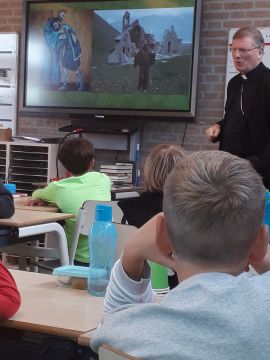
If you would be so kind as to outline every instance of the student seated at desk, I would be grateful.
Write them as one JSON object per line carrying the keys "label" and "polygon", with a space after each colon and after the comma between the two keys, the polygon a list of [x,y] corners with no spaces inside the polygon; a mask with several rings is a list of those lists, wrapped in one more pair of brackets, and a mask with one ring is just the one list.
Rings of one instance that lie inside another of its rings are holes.
{"label": "student seated at desk", "polygon": [[12,195],[5,187],[2,180],[0,178],[0,218],[9,218],[13,215],[15,210],[14,205],[14,200]]}
{"label": "student seated at desk", "polygon": [[21,298],[14,279],[6,267],[0,262],[0,319],[7,319],[15,314],[18,310],[20,306],[21,302]]}
{"label": "student seated at desk", "polygon": [[[207,359],[268,360],[270,352],[269,330],[270,318],[270,249],[268,243],[268,226],[262,225],[265,202],[265,189],[261,179],[248,161],[227,153],[218,151],[203,151],[190,155],[181,161],[168,177],[165,183],[163,205],[164,212],[157,215],[135,232],[127,242],[121,259],[114,265],[104,304],[105,316],[101,325],[92,338],[91,345],[96,352],[101,344],[107,344],[134,356],[144,359]],[[163,297],[160,303],[155,303],[150,281],[150,270],[147,260],[151,260],[175,269],[182,281],[178,286]],[[250,263],[260,275],[255,275],[246,271]]]}
{"label": "student seated at desk", "polygon": [[[65,141],[62,145],[59,150],[58,158],[63,165],[73,176],[63,179],[59,181],[51,182],[48,186],[43,189],[38,189],[33,192],[32,196],[34,200],[30,201],[27,205],[40,205],[45,203],[43,201],[56,204],[62,212],[74,214],[78,214],[79,209],[86,200],[92,200],[111,201],[111,182],[108,176],[105,174],[93,171],[94,161],[94,149],[92,143],[84,138],[74,138]],[[89,254],[87,237],[81,235],[78,244],[74,264],[79,265],[88,265],[89,261]],[[69,248],[71,245],[72,237],[76,219],[70,219],[65,221],[65,230],[67,237]]]}
{"label": "student seated at desk", "polygon": [[[6,267],[0,262],[0,319],[6,319],[10,317],[16,313],[20,306],[21,301],[19,293],[15,282],[12,276]],[[3,184],[2,180],[0,178],[0,218],[10,218],[14,213],[14,202],[12,194],[7,190]]]}
{"label": "student seated at desk", "polygon": [[[163,189],[164,184],[167,177],[177,163],[187,155],[185,151],[181,146],[172,144],[159,144],[153,148],[147,157],[144,167],[144,192],[138,197],[125,199],[118,202],[118,206],[122,209],[124,215],[122,222],[138,227],[142,226],[155,215],[162,211]],[[168,276],[170,288],[174,288],[178,283],[177,275]]]}

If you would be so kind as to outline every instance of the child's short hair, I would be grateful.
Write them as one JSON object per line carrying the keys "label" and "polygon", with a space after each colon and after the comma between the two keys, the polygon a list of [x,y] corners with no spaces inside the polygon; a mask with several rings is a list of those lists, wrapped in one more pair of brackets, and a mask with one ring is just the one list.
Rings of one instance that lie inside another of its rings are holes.
{"label": "child's short hair", "polygon": [[87,172],[89,169],[90,162],[94,159],[94,148],[92,143],[85,138],[74,138],[65,141],[62,145],[59,150],[58,158],[65,168],[70,172],[75,175],[81,175]]}
{"label": "child's short hair", "polygon": [[252,166],[250,162],[229,153],[217,150],[195,152],[179,162],[178,166],[168,176],[164,186],[163,210],[166,220],[169,237],[175,252],[180,258],[190,262],[208,266],[233,265],[240,264],[247,257],[252,244],[258,233],[263,220],[265,197],[265,189],[259,175]]}

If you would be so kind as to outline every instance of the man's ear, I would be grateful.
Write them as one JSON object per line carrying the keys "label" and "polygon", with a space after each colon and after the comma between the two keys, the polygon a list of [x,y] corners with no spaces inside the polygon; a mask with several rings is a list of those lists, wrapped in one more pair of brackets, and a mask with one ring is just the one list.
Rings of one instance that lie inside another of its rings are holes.
{"label": "man's ear", "polygon": [[258,60],[261,60],[263,55],[264,55],[264,48],[262,47],[263,48],[259,48],[259,51]]}
{"label": "man's ear", "polygon": [[257,263],[261,261],[264,257],[266,253],[268,248],[269,236],[268,226],[263,224],[260,228],[255,240],[251,247],[249,254],[249,262],[252,263]]}
{"label": "man's ear", "polygon": [[173,252],[168,233],[167,226],[163,212],[157,215],[156,228],[156,235],[157,233],[156,240],[156,244],[159,250],[164,254],[169,254]]}

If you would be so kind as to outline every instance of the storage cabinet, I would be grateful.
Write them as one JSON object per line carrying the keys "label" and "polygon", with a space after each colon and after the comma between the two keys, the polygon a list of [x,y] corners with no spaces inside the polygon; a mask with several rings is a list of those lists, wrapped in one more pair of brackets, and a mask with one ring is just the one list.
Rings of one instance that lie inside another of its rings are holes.
{"label": "storage cabinet", "polygon": [[[37,184],[40,183],[43,185],[47,184],[50,180],[56,177],[56,159],[58,147],[58,144],[32,143],[19,142],[0,142],[0,175],[3,180],[16,184],[18,192],[25,192],[29,194],[37,188]],[[64,177],[64,169],[59,163],[59,175]]]}
{"label": "storage cabinet", "polygon": [[8,173],[8,169],[7,160],[8,159],[7,152],[7,147],[6,143],[1,143],[0,146],[0,176],[5,182]]}
{"label": "storage cabinet", "polygon": [[0,35],[0,127],[5,128],[12,128],[12,136],[16,135],[17,106],[17,75],[18,71],[19,37],[19,33],[6,32],[8,33],[1,32]]}

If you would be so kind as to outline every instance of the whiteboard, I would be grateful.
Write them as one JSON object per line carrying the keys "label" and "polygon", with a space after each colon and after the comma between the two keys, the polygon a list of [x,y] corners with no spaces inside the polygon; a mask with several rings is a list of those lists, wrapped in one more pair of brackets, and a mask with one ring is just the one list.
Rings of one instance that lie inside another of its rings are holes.
{"label": "whiteboard", "polygon": [[[228,83],[232,77],[233,77],[238,74],[238,72],[235,68],[233,62],[232,55],[230,51],[230,45],[232,44],[232,40],[233,36],[235,33],[239,28],[231,28],[229,32],[228,38],[227,53],[227,62],[226,71],[225,92],[225,100],[226,102],[227,87]],[[264,38],[264,45],[265,45],[263,58],[263,62],[266,66],[270,68],[270,27],[261,27],[263,28],[258,28],[261,32]]]}

